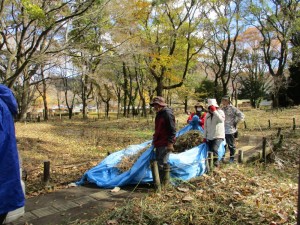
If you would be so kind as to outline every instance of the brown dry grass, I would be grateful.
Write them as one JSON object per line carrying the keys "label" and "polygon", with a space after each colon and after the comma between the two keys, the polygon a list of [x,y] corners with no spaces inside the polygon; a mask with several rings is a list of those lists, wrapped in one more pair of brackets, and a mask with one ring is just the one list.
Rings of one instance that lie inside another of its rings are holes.
{"label": "brown dry grass", "polygon": [[98,164],[107,154],[107,152],[113,152],[122,149],[131,144],[137,144],[151,139],[152,133],[152,124],[146,121],[128,119],[116,120],[112,121],[104,120],[95,121],[93,120],[85,121],[77,119],[71,121],[67,120],[36,123],[16,123],[16,134],[18,143],[18,147],[22,160],[23,168],[27,173],[26,188],[27,198],[45,192],[43,181],[43,162],[49,160],[51,164],[51,177],[50,184],[54,189],[63,188],[69,183],[79,180],[85,171]]}
{"label": "brown dry grass", "polygon": [[134,164],[137,160],[150,146],[148,146],[144,148],[139,151],[135,154],[128,156],[126,156],[122,157],[121,161],[115,166],[122,172],[128,171]]}

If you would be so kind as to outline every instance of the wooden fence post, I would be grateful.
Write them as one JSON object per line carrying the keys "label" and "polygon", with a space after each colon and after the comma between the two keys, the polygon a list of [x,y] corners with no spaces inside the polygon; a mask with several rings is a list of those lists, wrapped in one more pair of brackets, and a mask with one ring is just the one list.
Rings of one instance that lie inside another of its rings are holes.
{"label": "wooden fence post", "polygon": [[263,137],[262,150],[262,158],[264,162],[265,164],[266,162],[266,143],[267,145],[266,137]]}
{"label": "wooden fence post", "polygon": [[165,164],[164,167],[164,175],[163,182],[163,186],[166,187],[169,185],[170,181],[170,166],[169,164]]}
{"label": "wooden fence post", "polygon": [[47,184],[49,182],[50,178],[50,161],[44,161],[44,168],[43,177],[43,181]]}
{"label": "wooden fence post", "polygon": [[297,129],[296,128],[296,125],[295,118],[293,118],[293,130]]}
{"label": "wooden fence post", "polygon": [[278,128],[277,137],[279,137],[281,133],[282,128]]}
{"label": "wooden fence post", "polygon": [[243,163],[244,159],[243,158],[243,150],[239,150],[238,157],[238,163]]}
{"label": "wooden fence post", "polygon": [[281,134],[279,139],[278,146],[281,147],[282,147],[283,137],[283,135]]}
{"label": "wooden fence post", "polygon": [[161,192],[161,186],[159,174],[157,161],[152,161],[151,166],[152,174],[155,185],[155,188],[157,192]]}
{"label": "wooden fence post", "polygon": [[270,130],[271,128],[271,122],[269,118],[268,122],[268,126]]}
{"label": "wooden fence post", "polygon": [[300,157],[297,158],[299,159],[298,162],[299,169],[298,176],[298,200],[297,215],[297,224],[299,225],[300,223]]}
{"label": "wooden fence post", "polygon": [[208,165],[210,170],[213,169],[213,154],[214,153],[210,152],[208,154]]}

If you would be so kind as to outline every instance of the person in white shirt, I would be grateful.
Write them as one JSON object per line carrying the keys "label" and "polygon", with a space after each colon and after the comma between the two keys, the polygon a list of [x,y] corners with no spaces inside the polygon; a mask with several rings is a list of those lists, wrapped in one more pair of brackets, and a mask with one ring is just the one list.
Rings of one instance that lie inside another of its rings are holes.
{"label": "person in white shirt", "polygon": [[208,99],[208,112],[206,115],[204,127],[204,142],[206,142],[208,146],[209,152],[213,152],[214,158],[214,165],[218,167],[219,165],[219,158],[224,157],[222,156],[219,157],[218,152],[219,146],[221,145],[225,138],[225,128],[224,124],[225,120],[225,115],[223,111],[219,107],[216,101],[216,99]]}

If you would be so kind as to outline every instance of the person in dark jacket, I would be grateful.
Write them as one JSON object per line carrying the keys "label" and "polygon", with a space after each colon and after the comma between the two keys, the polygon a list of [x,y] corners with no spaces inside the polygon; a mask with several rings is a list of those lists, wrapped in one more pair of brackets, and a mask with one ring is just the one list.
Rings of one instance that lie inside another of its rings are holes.
{"label": "person in dark jacket", "polygon": [[13,115],[17,115],[17,103],[10,89],[0,83],[0,224],[4,224],[3,223],[6,217],[7,213],[16,209],[23,207],[25,203],[25,197],[22,189],[20,173],[20,168],[19,159],[15,134],[14,122]]}
{"label": "person in dark jacket", "polygon": [[175,142],[176,131],[175,122],[175,117],[171,109],[167,107],[164,98],[159,96],[153,98],[150,104],[156,112],[155,123],[155,131],[153,137],[153,144],[155,149],[156,159],[158,163],[159,173],[161,181],[163,180],[163,172],[164,168],[167,164],[169,153],[174,150],[173,145]]}

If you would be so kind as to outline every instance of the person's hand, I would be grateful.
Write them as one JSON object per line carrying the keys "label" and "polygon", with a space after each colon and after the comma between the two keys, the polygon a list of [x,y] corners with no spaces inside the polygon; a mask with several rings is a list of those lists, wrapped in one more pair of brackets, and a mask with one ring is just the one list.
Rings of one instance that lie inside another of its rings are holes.
{"label": "person's hand", "polygon": [[212,112],[216,111],[216,107],[214,105],[210,105],[212,106],[209,106],[209,110]]}
{"label": "person's hand", "polygon": [[203,122],[203,119],[200,119],[199,124],[201,127],[204,123]]}
{"label": "person's hand", "polygon": [[167,151],[169,152],[173,152],[174,151],[174,147],[172,143],[169,143],[167,146]]}
{"label": "person's hand", "polygon": [[204,137],[202,142],[205,143],[207,142],[206,137],[205,139]]}

